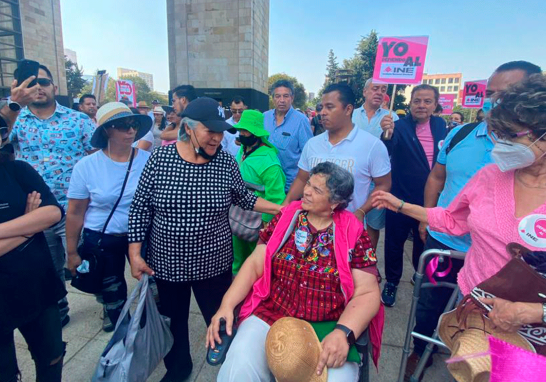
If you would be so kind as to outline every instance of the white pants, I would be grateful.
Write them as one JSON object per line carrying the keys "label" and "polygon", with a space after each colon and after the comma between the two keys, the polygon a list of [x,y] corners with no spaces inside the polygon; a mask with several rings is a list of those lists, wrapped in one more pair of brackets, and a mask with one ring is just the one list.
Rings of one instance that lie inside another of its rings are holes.
{"label": "white pants", "polygon": [[[266,357],[265,347],[266,337],[270,327],[267,323],[253,315],[252,315],[241,324],[231,345],[227,354],[226,359],[221,368],[217,378],[217,382],[270,382],[275,381],[274,377],[269,370]],[[328,368],[328,382],[346,382],[357,381],[359,372],[357,363],[352,362],[346,362],[341,368]]]}

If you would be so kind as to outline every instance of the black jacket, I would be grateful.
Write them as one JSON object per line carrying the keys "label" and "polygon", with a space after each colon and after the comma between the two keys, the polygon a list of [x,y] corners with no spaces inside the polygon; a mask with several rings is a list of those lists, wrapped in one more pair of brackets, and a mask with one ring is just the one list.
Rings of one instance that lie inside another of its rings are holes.
{"label": "black jacket", "polygon": [[[383,140],[388,150],[391,157],[391,168],[392,184],[391,193],[397,197],[407,202],[414,204],[423,205],[424,201],[424,190],[428,176],[431,170],[423,148],[416,134],[416,122],[410,114],[407,118],[397,120],[395,123],[394,132],[390,140]],[[436,162],[441,142],[445,139],[447,132],[445,120],[439,117],[431,116],[430,122],[430,126],[434,142],[434,146],[433,167]]]}

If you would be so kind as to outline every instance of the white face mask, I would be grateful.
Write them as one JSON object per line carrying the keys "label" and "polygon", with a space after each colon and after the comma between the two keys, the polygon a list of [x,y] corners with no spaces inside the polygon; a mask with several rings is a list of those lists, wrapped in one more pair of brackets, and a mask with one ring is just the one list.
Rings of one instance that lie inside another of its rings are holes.
{"label": "white face mask", "polygon": [[538,139],[529,146],[519,143],[498,139],[494,146],[491,155],[494,161],[502,172],[506,172],[512,170],[524,168],[530,166],[537,160],[541,159],[546,153],[542,154],[538,159],[530,147],[540,140],[546,133]]}

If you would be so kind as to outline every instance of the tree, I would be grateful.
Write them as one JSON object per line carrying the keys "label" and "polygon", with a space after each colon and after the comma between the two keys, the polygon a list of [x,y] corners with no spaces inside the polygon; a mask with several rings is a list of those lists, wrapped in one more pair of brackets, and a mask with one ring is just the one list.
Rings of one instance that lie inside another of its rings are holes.
{"label": "tree", "polygon": [[[360,105],[364,102],[363,93],[365,83],[368,79],[373,77],[373,74],[378,44],[378,36],[376,31],[372,30],[368,35],[361,38],[357,45],[353,58],[343,60],[343,69],[350,70],[353,75],[351,83],[356,97],[356,105]],[[397,90],[394,105],[394,110],[406,107],[403,92],[405,85],[397,85]],[[392,97],[393,85],[388,86],[387,94]]]}
{"label": "tree", "polygon": [[284,73],[279,73],[273,75],[269,77],[268,82],[268,88],[270,96],[269,104],[270,108],[274,108],[273,100],[271,96],[272,92],[272,85],[279,80],[283,79],[291,82],[294,88],[294,96],[293,107],[303,109],[305,106],[307,98],[304,85],[299,82],[296,78],[288,75]]}
{"label": "tree", "polygon": [[70,102],[74,98],[79,95],[86,84],[86,82],[83,78],[83,69],[78,67],[78,66],[65,56],[65,68],[67,83],[67,91]]}
{"label": "tree", "polygon": [[464,118],[464,123],[474,122],[473,121],[473,119],[475,119],[477,113],[472,111],[474,110],[473,109],[467,108],[463,108],[459,105],[458,105],[453,108],[453,112],[459,112],[463,114]]}
{"label": "tree", "polygon": [[326,69],[326,77],[323,86],[317,95],[321,96],[325,88],[329,85],[335,82],[336,74],[340,67],[336,56],[331,48],[328,54],[328,59]]}

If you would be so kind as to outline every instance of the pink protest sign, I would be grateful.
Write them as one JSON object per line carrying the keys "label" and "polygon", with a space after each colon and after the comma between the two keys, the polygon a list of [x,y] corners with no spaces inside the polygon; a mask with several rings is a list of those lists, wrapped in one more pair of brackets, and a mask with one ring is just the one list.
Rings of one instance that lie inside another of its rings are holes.
{"label": "pink protest sign", "polygon": [[412,37],[381,37],[378,44],[373,77],[373,83],[400,84],[420,84],[422,79],[428,42],[428,36],[416,36]]}
{"label": "pink protest sign", "polygon": [[443,109],[442,114],[447,115],[449,115],[453,113],[454,101],[457,95],[453,94],[441,94],[439,98],[439,103],[442,107]]}
{"label": "pink protest sign", "polygon": [[136,88],[134,82],[130,80],[117,80],[116,83],[116,99],[118,102],[122,99],[125,98],[129,100],[133,107],[136,107]]}
{"label": "pink protest sign", "polygon": [[469,81],[465,82],[463,90],[462,103],[462,107],[467,108],[482,108],[485,97],[487,85],[487,80],[480,80],[478,81]]}

